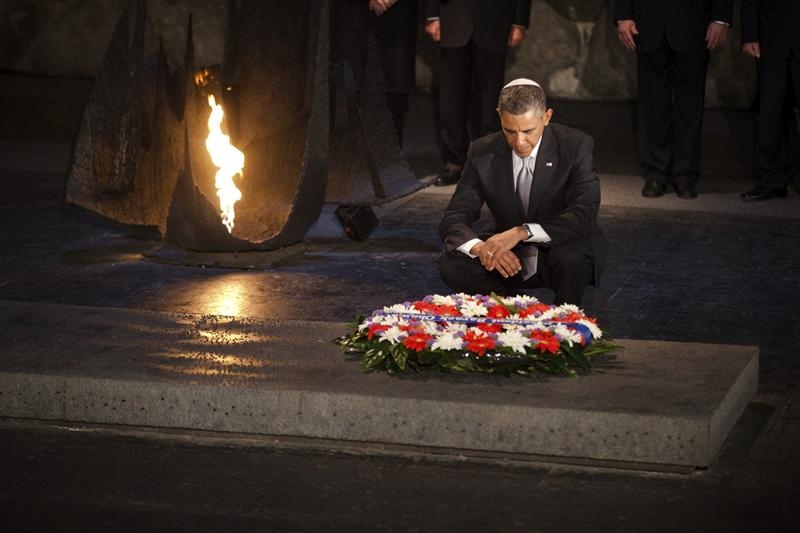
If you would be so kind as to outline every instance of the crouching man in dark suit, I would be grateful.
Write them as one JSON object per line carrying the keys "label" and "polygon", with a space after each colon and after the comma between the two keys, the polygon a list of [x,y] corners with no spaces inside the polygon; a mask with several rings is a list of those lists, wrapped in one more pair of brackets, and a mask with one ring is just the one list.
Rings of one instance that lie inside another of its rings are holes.
{"label": "crouching man in dark suit", "polygon": [[[555,303],[579,304],[588,284],[596,284],[605,265],[607,241],[596,223],[600,201],[600,186],[593,167],[593,139],[579,130],[549,122],[554,111],[547,108],[544,90],[536,83],[526,79],[517,79],[506,85],[500,93],[498,108],[502,130],[477,139],[471,143],[461,178],[440,224],[440,233],[446,249],[438,258],[441,277],[446,284],[459,292],[512,294],[525,289],[545,286],[555,291]],[[495,228],[492,233],[478,235],[473,228],[485,202],[494,220]]]}

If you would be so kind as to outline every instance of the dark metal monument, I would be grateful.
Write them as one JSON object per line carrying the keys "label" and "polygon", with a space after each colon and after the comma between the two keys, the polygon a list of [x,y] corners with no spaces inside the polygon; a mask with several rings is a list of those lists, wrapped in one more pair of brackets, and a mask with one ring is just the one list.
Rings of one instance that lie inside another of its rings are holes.
{"label": "dark metal monument", "polygon": [[[145,58],[145,5],[140,0],[134,18],[126,13],[118,23],[85,110],[67,186],[67,201],[124,224],[156,227],[166,243],[191,251],[221,251],[272,250],[301,241],[326,204],[374,206],[408,194],[422,187],[404,159],[382,92],[380,67],[374,50],[369,51],[365,81],[359,92],[343,91],[337,75],[329,67],[329,2],[295,2],[243,0],[232,15],[230,47],[223,64],[206,67],[195,66],[190,19],[184,65],[170,72],[163,52],[154,58]],[[209,94],[222,103],[225,113],[223,128],[244,156],[243,173],[234,180],[242,196],[235,206],[235,223],[231,232],[222,224],[215,183],[216,168],[205,145],[210,112]],[[331,102],[334,116],[345,117],[331,125]]]}

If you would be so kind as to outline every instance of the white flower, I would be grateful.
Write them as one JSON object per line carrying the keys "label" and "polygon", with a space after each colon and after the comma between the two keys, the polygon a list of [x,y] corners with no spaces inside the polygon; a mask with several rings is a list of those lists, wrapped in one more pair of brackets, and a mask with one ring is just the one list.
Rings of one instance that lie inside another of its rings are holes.
{"label": "white flower", "polygon": [[559,339],[566,340],[569,346],[573,346],[574,342],[580,344],[583,339],[582,335],[576,331],[572,330],[564,325],[560,324],[554,329],[554,333]]}
{"label": "white flower", "polygon": [[384,307],[383,310],[388,313],[418,313],[417,310],[409,306],[408,307],[401,303],[397,304],[390,306]]}
{"label": "white flower", "polygon": [[[525,295],[517,295],[517,296],[509,298],[507,303],[511,303],[513,305],[517,307],[526,307],[534,304],[538,304],[539,300],[533,296]],[[504,298],[504,302],[506,301]]]}
{"label": "white flower", "polygon": [[420,322],[422,326],[423,331],[426,333],[434,336],[439,334],[441,330],[440,326],[434,321],[425,320]]}
{"label": "white flower", "polygon": [[602,338],[602,332],[600,328],[593,322],[588,320],[578,320],[577,323],[586,326],[590,331],[593,339],[598,339]]}
{"label": "white flower", "polygon": [[560,314],[559,309],[554,307],[544,311],[541,315],[537,316],[535,320],[545,322],[543,321],[548,321]]}
{"label": "white flower", "polygon": [[497,336],[499,343],[510,348],[516,352],[525,353],[525,349],[529,344],[529,339],[522,335],[520,331],[516,330],[511,330],[503,332],[497,334]]}
{"label": "white flower", "polygon": [[462,338],[451,333],[444,333],[437,336],[436,337],[432,344],[432,349],[451,350],[459,350],[463,349],[463,340]]}
{"label": "white flower", "polygon": [[432,296],[431,300],[433,304],[438,305],[456,306],[456,301],[454,297],[447,295],[449,296],[439,295],[437,294]]}
{"label": "white flower", "polygon": [[407,336],[407,332],[400,329],[396,326],[392,326],[386,330],[377,332],[377,335],[382,339],[394,344],[398,343]]}
{"label": "white flower", "polygon": [[463,302],[460,310],[463,316],[471,317],[476,316],[484,316],[488,313],[488,309],[484,305],[478,301],[474,300],[470,300]]}
{"label": "white flower", "polygon": [[[503,324],[504,331],[505,330],[510,332],[513,331],[522,331],[525,327],[525,326],[517,324],[512,324],[508,323],[510,324]],[[514,319],[518,319],[517,315],[513,315],[509,318]]]}
{"label": "white flower", "polygon": [[461,322],[448,322],[445,328],[445,332],[455,334],[460,333],[462,334],[466,332],[468,328],[466,324]]}
{"label": "white flower", "polygon": [[489,334],[485,331],[476,326],[474,327],[469,327],[467,331],[470,334],[476,338],[484,337],[488,335]]}
{"label": "white flower", "polygon": [[576,305],[564,303],[557,307],[560,311],[561,314],[568,314],[572,312],[578,313],[582,314],[582,310],[578,307]]}
{"label": "white flower", "polygon": [[378,323],[382,325],[405,325],[407,322],[407,320],[399,315],[390,314],[388,315],[383,315],[379,316],[376,320],[373,320],[373,323]]}

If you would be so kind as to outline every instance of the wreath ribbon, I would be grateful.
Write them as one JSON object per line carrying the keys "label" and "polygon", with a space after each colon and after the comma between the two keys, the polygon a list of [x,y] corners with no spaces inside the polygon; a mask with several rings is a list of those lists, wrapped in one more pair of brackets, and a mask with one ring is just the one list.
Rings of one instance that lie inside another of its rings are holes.
{"label": "wreath ribbon", "polygon": [[419,321],[444,322],[451,322],[469,324],[501,324],[540,327],[549,328],[561,325],[576,330],[587,341],[593,338],[591,331],[587,326],[578,322],[562,322],[554,320],[519,319],[505,318],[452,316],[394,311],[378,311],[373,313],[372,317],[384,316],[391,315]]}

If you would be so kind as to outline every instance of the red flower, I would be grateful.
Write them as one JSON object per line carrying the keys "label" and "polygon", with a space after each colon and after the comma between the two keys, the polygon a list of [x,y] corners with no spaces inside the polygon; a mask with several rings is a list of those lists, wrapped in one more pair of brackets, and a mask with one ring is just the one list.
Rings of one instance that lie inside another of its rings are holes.
{"label": "red flower", "polygon": [[461,314],[459,310],[455,306],[445,305],[438,305],[422,301],[417,301],[412,304],[413,308],[421,313],[442,316],[460,316]]}
{"label": "red flower", "polygon": [[427,343],[433,336],[423,333],[416,333],[406,337],[403,341],[404,346],[412,350],[419,352],[423,350],[427,347]]}
{"label": "red flower", "polygon": [[560,341],[550,331],[544,330],[536,330],[532,332],[530,336],[532,340],[536,341],[535,348],[543,352],[557,353],[560,349]]}
{"label": "red flower", "polygon": [[422,313],[429,313],[433,312],[434,305],[423,301],[417,301],[412,304],[413,308]]}
{"label": "red flower", "polygon": [[502,324],[488,323],[479,323],[476,327],[482,331],[486,333],[499,333],[503,328]]}
{"label": "red flower", "polygon": [[454,306],[444,305],[440,305],[435,307],[435,313],[440,316],[461,316],[460,311]]}
{"label": "red flower", "polygon": [[530,338],[534,340],[546,340],[553,337],[553,333],[548,330],[535,330],[530,333]]}
{"label": "red flower", "polygon": [[496,305],[488,308],[487,316],[491,318],[505,318],[510,316],[508,309],[501,305]]}
{"label": "red flower", "polygon": [[550,305],[539,303],[533,304],[523,309],[518,313],[521,318],[525,318],[538,315],[550,309]]}
{"label": "red flower", "polygon": [[560,344],[559,340],[555,337],[551,337],[550,339],[544,340],[537,343],[536,348],[543,352],[557,353],[560,349]]}
{"label": "red flower", "polygon": [[411,334],[418,333],[422,333],[425,331],[422,322],[414,320],[409,323],[398,325],[398,329],[404,332]]}
{"label": "red flower", "polygon": [[464,336],[464,340],[467,344],[466,346],[467,350],[476,353],[480,356],[484,355],[486,350],[495,348],[496,342],[494,338],[482,331],[475,331],[474,329],[470,329]]}
{"label": "red flower", "polygon": [[574,322],[587,318],[583,314],[579,313],[573,311],[565,316],[556,318],[553,320],[560,322],[567,322],[565,323]]}
{"label": "red flower", "polygon": [[385,331],[389,329],[389,326],[380,324],[372,324],[368,326],[368,340],[372,340],[376,334],[380,331]]}

